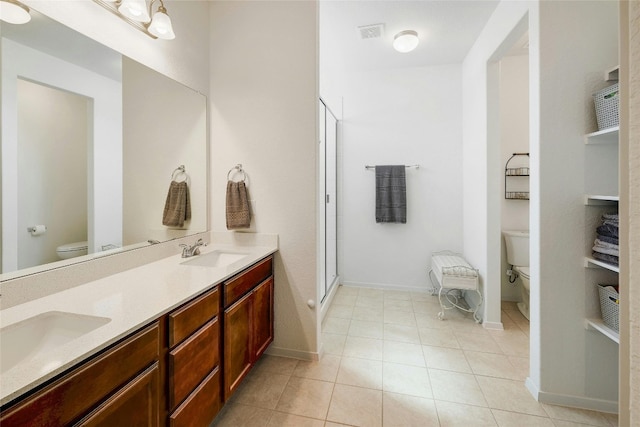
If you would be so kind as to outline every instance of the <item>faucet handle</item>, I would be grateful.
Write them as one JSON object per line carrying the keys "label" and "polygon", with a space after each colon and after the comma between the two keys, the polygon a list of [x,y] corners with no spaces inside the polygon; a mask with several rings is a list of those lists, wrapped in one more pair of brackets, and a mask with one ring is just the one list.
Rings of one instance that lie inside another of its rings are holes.
{"label": "faucet handle", "polygon": [[182,249],[182,258],[184,258],[188,257],[189,247],[188,245],[184,244],[179,244],[179,248],[180,246]]}

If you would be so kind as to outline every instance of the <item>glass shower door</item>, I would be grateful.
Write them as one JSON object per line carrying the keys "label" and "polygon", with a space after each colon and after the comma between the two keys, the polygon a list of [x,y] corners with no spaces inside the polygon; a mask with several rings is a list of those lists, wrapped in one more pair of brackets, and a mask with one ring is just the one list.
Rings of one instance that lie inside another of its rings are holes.
{"label": "glass shower door", "polygon": [[324,236],[321,253],[323,266],[320,273],[321,298],[322,302],[336,282],[338,277],[337,264],[337,220],[337,155],[338,133],[338,121],[321,99],[319,104],[320,144],[320,194],[323,199],[320,206],[324,206],[320,213]]}

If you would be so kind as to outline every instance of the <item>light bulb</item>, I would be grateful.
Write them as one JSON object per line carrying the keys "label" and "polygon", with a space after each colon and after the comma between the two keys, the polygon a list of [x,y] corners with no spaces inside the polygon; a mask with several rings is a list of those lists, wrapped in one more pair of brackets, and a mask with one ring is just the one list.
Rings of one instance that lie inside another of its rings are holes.
{"label": "light bulb", "polygon": [[149,22],[151,19],[148,12],[145,0],[122,0],[118,10],[121,14],[130,19],[139,22]]}
{"label": "light bulb", "polygon": [[164,7],[160,6],[157,12],[153,14],[153,18],[148,28],[149,33],[161,39],[170,40],[175,39],[175,34],[173,30],[171,20],[169,16],[168,16]]}

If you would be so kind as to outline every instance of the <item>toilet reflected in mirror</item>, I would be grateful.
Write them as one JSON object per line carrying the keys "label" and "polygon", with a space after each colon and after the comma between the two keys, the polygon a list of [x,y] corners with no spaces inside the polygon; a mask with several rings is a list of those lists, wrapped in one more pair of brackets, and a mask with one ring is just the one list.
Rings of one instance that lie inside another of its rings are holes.
{"label": "toilet reflected in mirror", "polygon": [[56,252],[59,259],[63,260],[73,258],[80,256],[87,255],[88,251],[88,244],[87,240],[82,242],[77,242],[61,245],[56,248]]}

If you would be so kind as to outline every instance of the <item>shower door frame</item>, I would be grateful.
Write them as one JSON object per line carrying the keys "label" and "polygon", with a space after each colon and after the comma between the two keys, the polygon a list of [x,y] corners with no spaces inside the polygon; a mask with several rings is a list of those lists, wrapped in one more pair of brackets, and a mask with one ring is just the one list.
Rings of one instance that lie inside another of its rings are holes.
{"label": "shower door frame", "polygon": [[[339,121],[335,115],[320,96],[319,102],[320,136],[320,156],[319,161],[321,189],[320,193],[322,197],[320,201],[324,207],[321,211],[323,227],[322,269],[320,282],[321,290],[320,295],[322,304],[337,282],[339,277],[338,266],[338,162],[337,155],[338,151],[339,135],[338,131]],[[330,119],[336,125],[329,129],[328,123]],[[329,144],[329,134],[332,138],[335,144]],[[333,186],[328,178],[331,174],[333,178]],[[331,220],[332,215],[335,220]]]}

